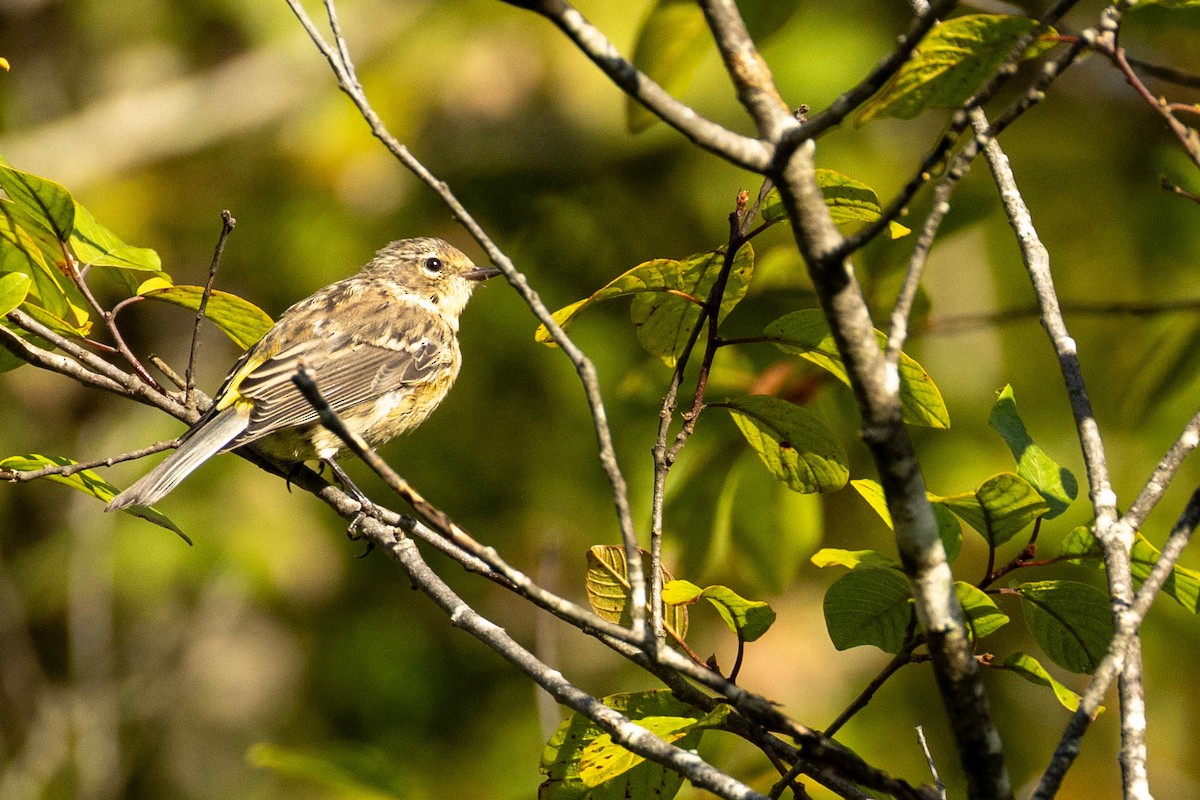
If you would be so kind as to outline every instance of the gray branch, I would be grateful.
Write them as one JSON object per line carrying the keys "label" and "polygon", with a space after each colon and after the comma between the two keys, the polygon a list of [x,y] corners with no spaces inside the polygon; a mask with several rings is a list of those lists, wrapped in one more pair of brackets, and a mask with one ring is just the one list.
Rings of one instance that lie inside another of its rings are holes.
{"label": "gray branch", "polygon": [[1095,535],[1102,546],[1117,641],[1121,647],[1120,707],[1122,736],[1121,759],[1125,797],[1148,797],[1145,703],[1137,620],[1132,613],[1133,589],[1129,551],[1134,533],[1129,526],[1120,524],[1117,515],[1117,498],[1111,486],[1105,450],[1085,385],[1075,340],[1068,333],[1051,275],[1049,253],[1041,241],[1023,199],[1006,155],[988,129],[987,119],[981,110],[973,109],[970,115],[1015,235],[1041,310],[1041,318],[1056,355],[1066,384],[1087,471],[1095,520]]}

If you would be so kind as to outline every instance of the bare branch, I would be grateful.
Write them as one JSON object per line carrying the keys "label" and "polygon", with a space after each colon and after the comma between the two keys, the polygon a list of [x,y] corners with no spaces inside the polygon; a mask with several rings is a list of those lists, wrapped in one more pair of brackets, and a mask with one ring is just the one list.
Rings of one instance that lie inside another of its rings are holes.
{"label": "bare branch", "polygon": [[1118,523],[1115,493],[1111,486],[1104,447],[1086,388],[1074,339],[1068,334],[1051,276],[1048,252],[1040,239],[1019,190],[1006,155],[989,132],[984,112],[976,108],[970,115],[996,183],[1042,311],[1042,321],[1057,356],[1067,388],[1084,457],[1095,518],[1095,534],[1103,549],[1116,633],[1125,644],[1120,686],[1122,742],[1121,761],[1126,797],[1150,797],[1146,771],[1147,756],[1145,739],[1146,717],[1137,622],[1130,613],[1133,591],[1129,549],[1132,542],[1132,528]]}
{"label": "bare branch", "polygon": [[187,365],[185,372],[184,391],[190,394],[194,386],[194,367],[199,345],[199,336],[209,300],[212,293],[216,275],[227,239],[237,223],[230,211],[224,209],[221,213],[222,221],[222,229],[215,247],[206,284],[200,300],[195,320]]}

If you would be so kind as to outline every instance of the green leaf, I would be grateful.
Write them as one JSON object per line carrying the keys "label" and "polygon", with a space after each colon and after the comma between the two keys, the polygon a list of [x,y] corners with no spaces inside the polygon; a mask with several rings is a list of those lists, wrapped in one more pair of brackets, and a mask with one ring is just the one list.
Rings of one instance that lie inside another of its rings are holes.
{"label": "green leaf", "polygon": [[[1200,572],[1175,564],[1163,585],[1162,591],[1192,613],[1200,613]],[[1078,526],[1064,538],[1059,550],[1060,557],[1071,559],[1085,565],[1103,569],[1104,565],[1102,549],[1088,526]],[[1142,534],[1137,532],[1130,552],[1131,572],[1134,579],[1140,585],[1149,575],[1161,556],[1161,551]]]}
{"label": "green leaf", "polygon": [[28,275],[18,272],[0,274],[0,317],[4,316],[21,305],[29,293],[32,281]]}
{"label": "green leaf", "polygon": [[[47,324],[57,324],[56,330],[71,336],[85,335],[90,328],[85,299],[73,281],[67,278],[67,260],[62,246],[45,225],[30,217],[31,211],[19,207],[12,201],[0,197],[0,272],[17,272],[30,276],[32,283],[25,305],[27,309],[43,308],[49,318]],[[41,241],[34,237],[29,231],[40,232]]]}
{"label": "green leaf", "polygon": [[75,203],[65,186],[38,176],[16,170],[6,163],[0,163],[0,186],[8,196],[15,220],[22,224],[30,235],[42,245],[48,254],[58,253],[61,259],[61,245],[67,243],[74,227]]}
{"label": "green leaf", "polygon": [[[1080,696],[1052,677],[1046,669],[1033,657],[1023,652],[1016,652],[1009,656],[1003,663],[1001,668],[1012,671],[1031,683],[1049,687],[1060,704],[1072,713],[1077,710],[1080,700]],[[1097,714],[1103,712],[1104,706],[1098,708]]]}
{"label": "green leaf", "polygon": [[253,745],[247,752],[246,759],[253,766],[271,770],[284,777],[309,784],[321,790],[320,797],[348,800],[398,800],[412,796],[411,790],[399,778],[405,774],[403,768],[391,760],[383,750],[361,744],[313,749],[299,749],[264,743]]}
{"label": "green leaf", "polygon": [[[247,349],[259,340],[273,325],[271,317],[259,307],[236,295],[214,289],[206,306],[205,316],[242,349]],[[204,287],[194,286],[162,286],[161,279],[153,278],[139,289],[139,294],[145,297],[166,302],[195,311],[199,309],[199,305],[204,292]]]}
{"label": "green leaf", "polygon": [[[565,329],[581,311],[598,302],[624,296],[634,296],[631,313],[639,341],[648,352],[672,366],[699,318],[701,308],[721,271],[725,257],[724,249],[692,255],[683,260],[657,259],[643,263],[622,274],[589,297],[558,310],[552,316]],[[754,255],[752,247],[746,244],[735,254],[718,314],[718,322],[722,321],[745,295],[753,273]],[[534,338],[543,344],[554,345],[546,326],[539,326]]]}
{"label": "green leaf", "polygon": [[1013,473],[1000,473],[985,481],[975,492],[943,497],[930,495],[931,501],[946,507],[984,536],[992,547],[1000,546],[1045,514],[1049,506],[1037,491],[1023,478]]}
{"label": "green leaf", "polygon": [[[682,776],[629,751],[612,741],[611,736],[589,719],[577,712],[563,722],[549,739],[543,752],[540,769],[546,779],[539,788],[539,800],[623,800],[632,797],[672,798],[682,785]],[[696,749],[704,730],[720,725],[729,712],[727,707],[720,706],[707,714],[674,698],[667,689],[643,692],[618,694],[603,698],[602,702],[663,739],[687,750]]]}
{"label": "green leaf", "polygon": [[756,395],[730,400],[723,404],[730,412],[736,425],[773,475],[795,491],[804,493],[833,491],[844,486],[849,474],[846,455],[840,444],[826,426],[812,412],[776,397]]}
{"label": "green leaf", "polygon": [[1200,8],[1200,0],[1142,0],[1138,5],[1133,7],[1131,10],[1152,6],[1158,6],[1169,9]]}
{"label": "green leaf", "polygon": [[1089,584],[1060,580],[1026,583],[1015,586],[1023,601],[1022,606],[1028,626],[1041,648],[1052,661],[1067,670],[1084,674],[1093,672],[1105,654],[1113,635],[1113,627],[1109,597],[1105,592]]}
{"label": "green leaf", "polygon": [[[953,514],[947,508],[934,504],[932,510],[937,524],[939,537],[942,541],[947,559],[952,562],[960,555],[962,543],[962,533],[961,526]],[[858,479],[850,483],[885,522],[889,528],[894,528],[882,486],[876,481],[868,479]],[[928,495],[932,502],[933,495]]]}
{"label": "green leaf", "polygon": [[1078,494],[1078,484],[1074,475],[1051,459],[1032,439],[1018,413],[1011,385],[1006,385],[1001,392],[989,417],[989,425],[1001,435],[1012,453],[1017,464],[1017,474],[1030,483],[1047,502],[1049,509],[1044,516],[1048,519],[1055,518],[1068,508]]}
{"label": "green leaf", "polygon": [[[595,545],[588,550],[585,586],[588,602],[596,614],[607,621],[629,625],[630,586],[624,548],[617,545]],[[682,641],[686,636],[688,625],[688,613],[685,604],[664,607],[664,627],[678,640]],[[648,554],[639,550],[642,557],[643,572],[648,578],[650,566]],[[664,587],[674,580],[668,570],[660,568]]]}
{"label": "green leaf", "polygon": [[[849,377],[823,314],[819,309],[806,309],[790,313],[772,322],[766,327],[764,334],[783,350],[801,357],[830,372],[845,384],[850,385]],[[941,429],[950,428],[948,411],[940,392],[926,371],[913,359],[902,352],[899,365],[900,387],[899,391],[904,419],[907,423]],[[875,331],[881,347],[886,346],[886,334]]]}
{"label": "green leaf", "polygon": [[[120,491],[92,470],[86,469],[67,475],[53,473],[46,475],[46,479],[75,489],[106,503]],[[0,460],[0,470],[10,470],[20,472],[29,472],[36,471],[48,466],[62,467],[78,463],[66,457],[30,454],[19,456],[11,456]],[[129,507],[126,512],[174,532],[190,545],[191,541],[169,518],[152,508],[142,507]]]}
{"label": "green leaf", "polygon": [[910,587],[907,578],[897,570],[884,567],[862,566],[844,575],[832,584],[827,591],[823,602],[824,614],[831,641],[838,650],[864,645],[871,645],[893,654],[898,653],[904,645],[906,633],[913,618]]}
{"label": "green leaf", "polygon": [[686,580],[673,580],[664,585],[662,596],[664,602],[670,605],[690,604],[705,598],[715,607],[719,614],[732,631],[740,636],[743,641],[749,642],[757,640],[769,629],[776,619],[776,614],[767,602],[761,601],[749,601],[725,586],[715,585],[702,588]]}
{"label": "green leaf", "polygon": [[[979,14],[959,17],[940,23],[929,32],[914,51],[910,59],[880,91],[864,105],[856,120],[858,126],[878,116],[912,119],[928,108],[957,108],[973,95],[1006,59],[1019,38],[1038,27],[1037,21],[1026,17]],[[1032,42],[1021,58],[1033,58],[1054,46],[1055,30],[1046,27],[1043,40]]]}
{"label": "green leaf", "polygon": [[74,227],[69,241],[73,251],[82,264],[145,271],[161,271],[161,261],[155,250],[128,245],[103,225],[85,208],[76,202],[74,206]]}
{"label": "green leaf", "polygon": [[823,548],[813,555],[811,560],[814,565],[820,568],[832,566],[841,566],[854,569],[860,566],[884,566],[899,569],[899,564],[886,556],[873,550],[849,550],[833,548]]}
{"label": "green leaf", "polygon": [[988,594],[975,586],[958,580],[955,584],[956,594],[965,614],[966,622],[976,641],[993,633],[1008,623],[1009,617],[1001,612]]}
{"label": "green leaf", "polygon": [[[873,222],[882,215],[882,208],[876,193],[870,186],[842,173],[828,169],[817,169],[815,176],[835,224],[844,225],[859,222]],[[764,199],[760,212],[763,219],[769,223],[778,222],[787,216],[778,189],[772,189]],[[893,221],[888,228],[889,238],[898,239],[912,232],[909,228]]]}

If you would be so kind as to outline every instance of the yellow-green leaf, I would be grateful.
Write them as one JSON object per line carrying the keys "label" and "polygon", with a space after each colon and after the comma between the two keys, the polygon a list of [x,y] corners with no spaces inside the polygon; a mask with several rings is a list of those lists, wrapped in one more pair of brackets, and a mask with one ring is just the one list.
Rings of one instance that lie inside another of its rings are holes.
{"label": "yellow-green leaf", "polygon": [[[1006,658],[1001,667],[1013,672],[1032,683],[1050,688],[1058,701],[1062,706],[1072,713],[1076,711],[1080,702],[1080,696],[1052,677],[1048,671],[1033,657],[1023,652],[1018,651]],[[1097,710],[1097,715],[1105,710],[1101,705]]]}
{"label": "yellow-green leaf", "polygon": [[[273,324],[271,317],[254,304],[236,295],[214,289],[209,298],[204,315],[241,348],[246,349],[258,341]],[[168,285],[162,288],[157,279],[152,279],[152,288],[146,289],[144,284],[140,292],[142,296],[174,304],[194,311],[198,310],[205,287]]]}
{"label": "yellow-green leaf", "polygon": [[[65,485],[96,498],[106,504],[120,491],[89,468],[68,475],[53,473],[44,476],[48,480]],[[9,470],[20,472],[38,471],[48,466],[62,467],[78,463],[66,457],[29,454],[20,456],[12,456],[0,460],[0,471]],[[152,508],[146,507],[129,507],[126,512],[172,531],[189,544],[192,542],[169,518]]]}
{"label": "yellow-green leaf", "polygon": [[823,548],[811,557],[812,563],[819,568],[823,568],[831,566],[840,566],[854,569],[860,566],[886,566],[899,568],[899,564],[893,560],[873,550],[850,550],[834,548]]}
{"label": "yellow-green leaf", "polygon": [[736,425],[771,473],[793,490],[802,493],[833,491],[844,487],[849,473],[846,455],[840,443],[818,417],[808,410],[780,398],[759,395],[740,397],[721,404],[729,410]]}
{"label": "yellow-green leaf", "polygon": [[[594,612],[603,619],[620,624],[629,624],[630,585],[624,547],[616,545],[595,545],[588,550],[585,588],[588,601]],[[685,605],[669,605],[664,608],[664,627],[680,642],[686,637],[688,626],[688,613]],[[650,566],[648,554],[638,551],[642,557],[643,574],[648,576]],[[661,574],[664,586],[675,580],[668,570],[661,568]]]}
{"label": "yellow-green leaf", "polygon": [[[954,561],[960,553],[962,544],[962,528],[954,514],[947,508],[934,504],[933,511],[938,528],[938,533],[949,561]],[[858,479],[850,483],[876,512],[890,529],[894,527],[887,505],[883,488],[878,482],[870,479]],[[926,493],[931,502],[935,502],[936,496]]]}
{"label": "yellow-green leaf", "polygon": [[18,272],[0,274],[0,318],[21,305],[24,301],[29,292],[32,281],[28,275]]}
{"label": "yellow-green leaf", "polygon": [[[959,17],[940,23],[928,33],[902,68],[860,111],[855,123],[862,125],[877,116],[911,119],[928,108],[958,108],[1005,62],[1018,39],[1039,27],[1036,20],[1018,16],[978,14]],[[1023,53],[1022,58],[1032,58],[1054,46],[1054,29],[1046,28],[1046,39],[1033,42]]]}
{"label": "yellow-green leaf", "polygon": [[981,589],[962,581],[956,581],[955,586],[956,594],[964,612],[965,620],[974,639],[978,640],[995,632],[1009,621],[1009,617],[1001,612],[989,595]]}
{"label": "yellow-green leaf", "polygon": [[84,207],[75,202],[74,227],[70,239],[70,246],[81,263],[90,265],[144,271],[161,271],[161,261],[155,250],[128,245],[103,225]]}
{"label": "yellow-green leaf", "polygon": [[[786,315],[769,324],[763,333],[783,350],[801,357],[830,372],[849,386],[849,377],[823,314],[819,309],[804,309]],[[949,428],[950,422],[947,408],[938,388],[921,365],[902,352],[899,364],[900,387],[899,391],[904,421],[909,423],[939,429]],[[881,347],[886,346],[886,334],[875,331]]]}
{"label": "yellow-green leaf", "polygon": [[[817,169],[816,178],[835,224],[842,225],[857,222],[871,222],[881,217],[882,209],[876,192],[866,184],[842,173],[829,169]],[[787,215],[778,190],[772,189],[765,198],[760,213],[766,222],[777,222]],[[910,229],[893,221],[888,228],[888,238],[897,239],[911,233]]]}
{"label": "yellow-green leaf", "polygon": [[1077,496],[1078,486],[1075,476],[1056,462],[1033,441],[1017,411],[1014,394],[1011,385],[1006,385],[1000,394],[989,416],[989,425],[1000,434],[1007,444],[1017,463],[1017,474],[1031,483],[1049,505],[1049,509],[1045,515],[1046,519],[1052,519],[1065,511]]}
{"label": "yellow-green leaf", "polygon": [[[701,309],[724,264],[725,252],[719,249],[679,260],[657,259],[640,264],[619,276],[589,297],[560,309],[552,316],[565,329],[582,310],[595,303],[619,297],[634,296],[631,312],[639,341],[648,352],[673,366],[691,331],[699,319]],[[721,321],[744,297],[753,273],[754,251],[747,243],[735,254],[718,314]],[[540,326],[535,335],[536,340],[545,344],[553,344],[547,328]]]}
{"label": "yellow-green leaf", "polygon": [[[631,797],[652,797],[668,800],[677,793],[682,784],[682,776],[627,750],[613,741],[609,734],[583,715],[574,713],[561,724],[547,742],[542,755],[540,770],[545,778],[538,791],[539,800],[624,800]],[[602,698],[602,703],[683,750],[696,749],[705,729],[718,727],[729,714],[728,706],[720,705],[708,714],[676,699],[666,689],[642,692],[616,694]]]}

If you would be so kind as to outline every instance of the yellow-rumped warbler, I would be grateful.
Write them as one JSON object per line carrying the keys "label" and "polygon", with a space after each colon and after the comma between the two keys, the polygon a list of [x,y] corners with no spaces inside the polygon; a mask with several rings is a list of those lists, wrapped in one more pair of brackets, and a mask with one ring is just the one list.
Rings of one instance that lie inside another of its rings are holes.
{"label": "yellow-rumped warbler", "polygon": [[213,399],[213,406],[184,435],[180,448],[107,504],[106,511],[156,503],[211,456],[255,441],[262,452],[280,459],[298,461],[321,459],[331,463],[343,450],[341,441],[319,423],[317,413],[292,381],[300,363],[306,365],[327,402],[350,429],[374,446],[419,426],[444,399],[460,370],[461,355],[457,339],[459,319],[476,283],[499,274],[499,270],[477,267],[464,253],[438,238],[417,238],[395,241],[383,248],[357,275],[330,285],[287,309],[273,327],[240,358]]}

